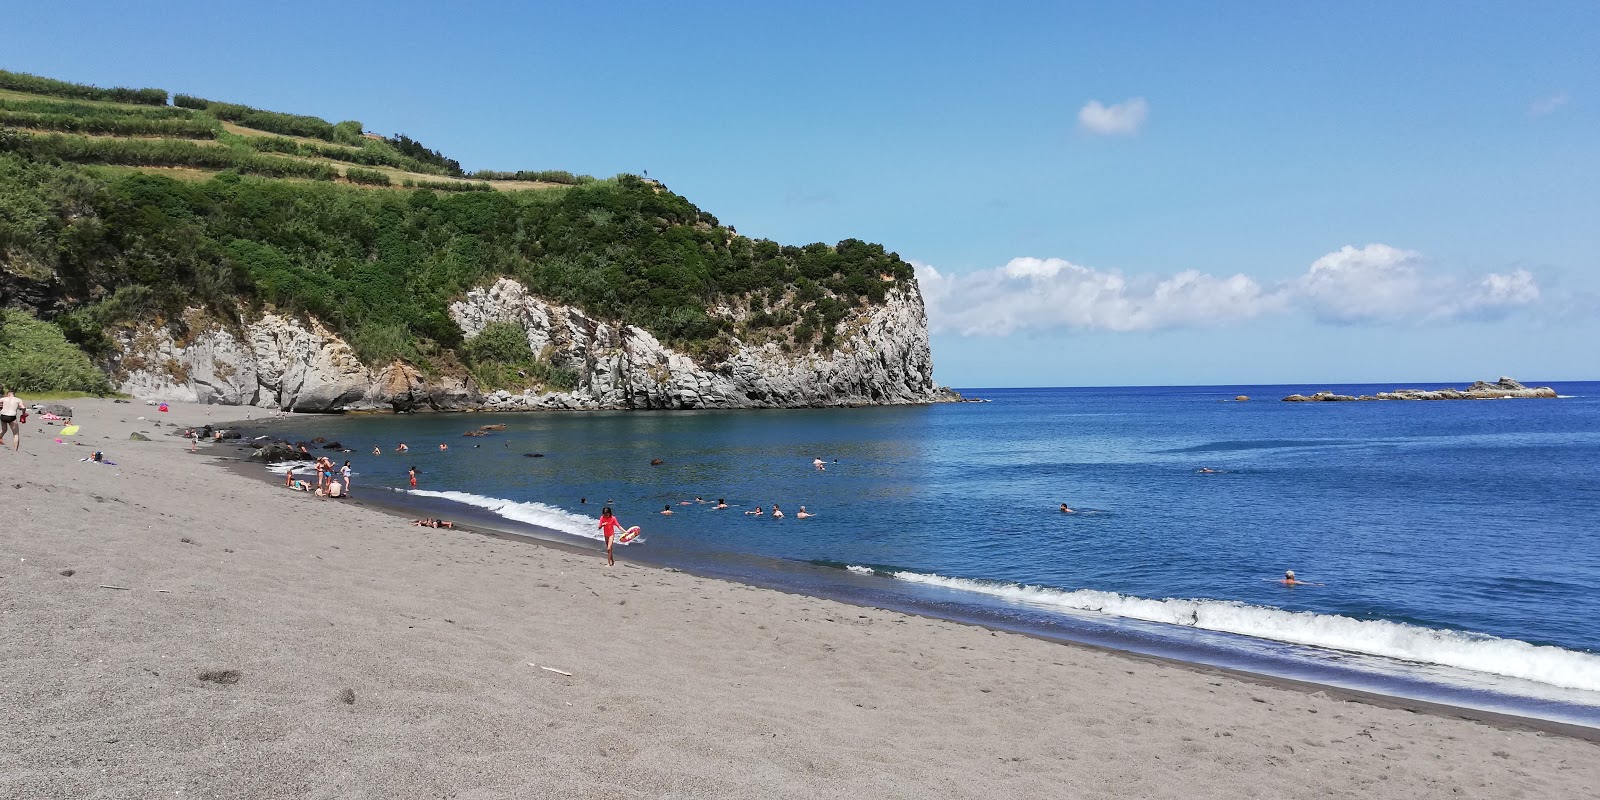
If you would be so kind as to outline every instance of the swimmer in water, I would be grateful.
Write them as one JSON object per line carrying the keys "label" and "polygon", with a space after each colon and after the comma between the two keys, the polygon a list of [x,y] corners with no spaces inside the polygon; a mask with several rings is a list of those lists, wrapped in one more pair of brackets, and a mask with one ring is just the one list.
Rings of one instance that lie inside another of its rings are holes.
{"label": "swimmer in water", "polygon": [[764,512],[762,507],[758,506],[752,511],[743,512],[746,514],[744,515],[755,516],[763,516],[765,512]]}
{"label": "swimmer in water", "polygon": [[825,462],[819,458],[815,458],[813,462],[814,467],[819,470],[825,470]]}
{"label": "swimmer in water", "polygon": [[726,509],[728,507],[724,499],[719,498],[715,506],[714,505],[714,510]]}
{"label": "swimmer in water", "polygon": [[665,505],[663,510],[659,513],[663,515],[671,515],[674,513],[670,505]]}
{"label": "swimmer in water", "polygon": [[376,445],[373,449],[373,456],[381,456],[382,454],[381,448]]}
{"label": "swimmer in water", "polygon": [[1076,513],[1073,509],[1069,508],[1064,502],[1060,506],[1060,513]]}
{"label": "swimmer in water", "polygon": [[795,515],[797,519],[803,519],[816,516],[816,515],[807,511],[803,504]]}
{"label": "swimmer in water", "polygon": [[1215,474],[1219,472],[1218,470],[1215,470],[1208,467],[1202,467],[1201,469],[1197,470],[1197,474]]}
{"label": "swimmer in water", "polygon": [[771,516],[772,518],[776,519],[780,519],[785,516],[777,504],[774,504],[773,510]]}
{"label": "swimmer in water", "polygon": [[1312,583],[1298,580],[1293,570],[1286,570],[1284,578],[1278,582],[1288,587],[1301,586],[1322,586],[1326,584]]}

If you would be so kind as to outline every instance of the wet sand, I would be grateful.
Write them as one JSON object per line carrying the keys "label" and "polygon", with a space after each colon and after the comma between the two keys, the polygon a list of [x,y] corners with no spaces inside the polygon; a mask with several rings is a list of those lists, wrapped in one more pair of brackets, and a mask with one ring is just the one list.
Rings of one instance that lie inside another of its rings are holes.
{"label": "wet sand", "polygon": [[[83,447],[50,443],[37,416],[26,426],[23,453],[0,452],[0,491],[6,518],[0,546],[0,796],[32,797],[1044,797],[1588,797],[1600,792],[1600,746],[1564,728],[1401,702],[1366,702],[1349,693],[1311,689],[622,563],[607,569],[602,554],[418,527],[357,500],[322,500],[217,468],[224,446],[191,454],[163,423],[196,424],[240,417],[243,409],[75,402]],[[118,466],[79,462],[99,448]],[[148,431],[152,442],[128,442],[131,431]]]}

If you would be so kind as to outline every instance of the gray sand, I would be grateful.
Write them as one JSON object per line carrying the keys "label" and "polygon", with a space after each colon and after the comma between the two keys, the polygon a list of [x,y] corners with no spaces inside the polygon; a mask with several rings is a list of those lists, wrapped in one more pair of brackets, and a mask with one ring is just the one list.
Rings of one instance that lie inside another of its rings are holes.
{"label": "gray sand", "polygon": [[[625,564],[607,570],[601,557],[463,533],[422,529],[354,502],[324,501],[230,473],[151,422],[192,424],[241,416],[243,410],[177,406],[167,415],[146,406],[76,401],[84,446],[54,445],[36,416],[26,427],[23,453],[0,452],[0,765],[0,798],[263,798],[1120,797],[1581,798],[1600,794],[1600,746],[1577,738],[1374,705],[1089,649]],[[98,447],[120,466],[77,462]],[[128,442],[134,430],[149,431],[152,442]]]}

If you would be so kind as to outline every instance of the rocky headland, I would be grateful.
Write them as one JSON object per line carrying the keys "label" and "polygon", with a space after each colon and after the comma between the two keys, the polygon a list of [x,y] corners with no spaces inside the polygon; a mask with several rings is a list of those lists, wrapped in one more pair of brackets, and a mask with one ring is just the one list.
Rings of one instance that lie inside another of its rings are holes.
{"label": "rocky headland", "polygon": [[182,336],[170,325],[147,324],[122,333],[109,367],[119,390],[133,396],[212,404],[245,405],[303,412],[354,410],[545,410],[767,408],[918,404],[962,399],[955,392],[934,386],[923,298],[913,278],[888,291],[884,304],[863,307],[837,325],[832,352],[790,350],[773,341],[758,344],[738,342],[727,355],[710,360],[674,350],[640,327],[601,320],[573,306],[556,304],[535,296],[516,280],[504,278],[469,292],[448,308],[452,320],[469,340],[492,323],[511,323],[525,331],[529,348],[546,362],[577,375],[575,387],[560,392],[531,389],[516,392],[480,386],[469,376],[429,376],[403,360],[375,368],[362,363],[351,346],[320,321],[266,313],[238,326],[193,314]]}
{"label": "rocky headland", "polygon": [[1340,395],[1327,390],[1309,395],[1293,394],[1283,398],[1283,402],[1330,402],[1396,400],[1466,400],[1524,398],[1557,398],[1557,394],[1552,387],[1527,387],[1510,377],[1502,377],[1493,384],[1478,380],[1466,389],[1445,388],[1432,390],[1416,389],[1401,389],[1369,395]]}

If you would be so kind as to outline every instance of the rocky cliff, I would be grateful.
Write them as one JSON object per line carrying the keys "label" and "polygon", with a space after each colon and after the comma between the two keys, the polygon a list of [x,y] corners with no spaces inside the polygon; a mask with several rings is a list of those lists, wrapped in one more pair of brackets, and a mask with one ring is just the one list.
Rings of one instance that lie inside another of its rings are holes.
{"label": "rocky cliff", "polygon": [[[835,327],[835,346],[829,352],[789,352],[779,342],[735,343],[731,353],[708,364],[667,347],[642,328],[595,319],[576,308],[546,302],[509,278],[472,291],[450,307],[451,317],[469,340],[493,322],[513,323],[525,330],[530,348],[544,361],[578,376],[574,389],[560,392],[494,390],[485,394],[467,377],[428,377],[404,362],[377,367],[362,364],[350,346],[319,322],[269,313],[243,323],[224,323],[194,312],[179,325],[141,325],[118,336],[119,350],[108,366],[121,391],[142,397],[306,411],[383,408],[457,410],[750,408],[912,404],[954,399],[953,393],[934,387],[924,304],[913,279],[889,289],[884,304],[862,307]],[[716,312],[736,317],[740,311],[725,307]]]}

